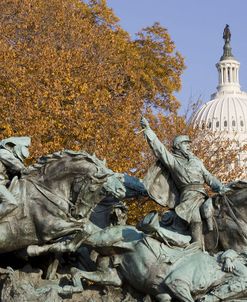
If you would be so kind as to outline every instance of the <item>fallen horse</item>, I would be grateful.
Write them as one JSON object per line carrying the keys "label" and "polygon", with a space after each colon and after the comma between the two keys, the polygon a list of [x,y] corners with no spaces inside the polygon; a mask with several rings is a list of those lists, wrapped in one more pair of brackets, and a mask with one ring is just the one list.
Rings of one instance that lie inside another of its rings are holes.
{"label": "fallen horse", "polygon": [[[73,268],[72,271],[77,289],[80,285],[79,278],[90,280],[100,284],[120,286],[126,281],[139,291],[154,297],[156,301],[162,302],[175,301],[187,302],[200,301],[210,302],[223,301],[236,301],[236,299],[243,298],[247,299],[247,278],[246,255],[237,253],[231,249],[213,256],[200,250],[196,243],[189,244],[190,236],[179,235],[173,232],[157,227],[155,231],[148,235],[132,226],[113,226],[90,235],[85,241],[86,244],[94,248],[103,257],[110,257],[109,267],[101,268],[94,272],[83,271],[77,268]],[[146,226],[149,224],[150,216],[147,220]],[[151,213],[151,220],[155,219]]]}

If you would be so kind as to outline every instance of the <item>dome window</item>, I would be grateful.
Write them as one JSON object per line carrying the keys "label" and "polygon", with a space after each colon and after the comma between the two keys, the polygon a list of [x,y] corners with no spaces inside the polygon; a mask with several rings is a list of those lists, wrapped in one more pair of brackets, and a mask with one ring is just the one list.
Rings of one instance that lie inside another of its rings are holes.
{"label": "dome window", "polygon": [[232,126],[235,127],[236,125],[236,124],[235,120],[232,120]]}
{"label": "dome window", "polygon": [[244,125],[244,123],[242,119],[240,122],[240,126],[243,127]]}
{"label": "dome window", "polygon": [[218,129],[219,125],[219,121],[216,122],[216,126]]}
{"label": "dome window", "polygon": [[208,125],[209,130],[212,126],[212,123],[210,121],[208,124]]}
{"label": "dome window", "polygon": [[224,123],[224,127],[227,127],[227,121],[225,119]]}

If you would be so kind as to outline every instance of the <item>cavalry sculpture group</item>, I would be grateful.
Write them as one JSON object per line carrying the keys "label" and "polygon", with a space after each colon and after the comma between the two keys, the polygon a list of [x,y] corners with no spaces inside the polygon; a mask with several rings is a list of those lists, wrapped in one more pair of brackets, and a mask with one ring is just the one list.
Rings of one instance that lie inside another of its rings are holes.
{"label": "cavalry sculpture group", "polygon": [[[95,156],[82,151],[78,152],[66,150],[42,157],[32,166],[26,168],[23,162],[28,157],[29,137],[14,137],[2,140],[0,146],[0,252],[4,254],[15,251],[21,251],[30,257],[48,253],[57,255],[69,252],[81,252],[85,263],[93,261],[88,257],[92,250],[98,253],[98,266],[95,271],[88,271],[86,267],[71,265],[69,272],[74,283],[69,289],[71,293],[83,291],[82,280],[89,280],[99,284],[120,287],[127,282],[137,291],[149,295],[152,301],[166,302],[177,301],[187,302],[200,301],[210,302],[219,301],[247,301],[247,206],[247,183],[241,180],[225,186],[205,168],[203,164],[190,150],[190,139],[185,134],[175,137],[171,151],[162,143],[151,129],[147,120],[142,117],[141,124],[145,137],[157,160],[142,180],[123,174],[116,173],[106,167],[105,163]],[[136,226],[125,225],[126,209],[121,200],[134,197],[144,194],[168,209],[160,215],[155,212],[148,213]],[[208,197],[204,187],[205,183],[217,193],[212,199]],[[98,207],[104,207],[103,211],[96,212]],[[55,264],[51,269],[56,270]]]}

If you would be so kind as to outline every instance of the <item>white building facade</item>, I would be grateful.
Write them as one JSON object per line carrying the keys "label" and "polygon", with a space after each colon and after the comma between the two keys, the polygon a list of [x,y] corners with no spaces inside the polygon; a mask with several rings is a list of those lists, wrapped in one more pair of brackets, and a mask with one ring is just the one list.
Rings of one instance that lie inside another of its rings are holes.
{"label": "white building facade", "polygon": [[[194,122],[202,128],[207,128],[217,133],[225,134],[224,137],[236,140],[239,146],[247,145],[247,93],[240,90],[239,73],[240,63],[236,60],[232,54],[230,43],[231,35],[228,24],[224,31],[223,37],[225,40],[225,44],[223,48],[224,52],[220,60],[216,65],[218,72],[218,81],[217,92],[212,95],[210,101],[204,104],[200,110],[196,113]],[[238,154],[238,164],[247,168],[247,152]],[[224,33],[228,33],[228,36]]]}

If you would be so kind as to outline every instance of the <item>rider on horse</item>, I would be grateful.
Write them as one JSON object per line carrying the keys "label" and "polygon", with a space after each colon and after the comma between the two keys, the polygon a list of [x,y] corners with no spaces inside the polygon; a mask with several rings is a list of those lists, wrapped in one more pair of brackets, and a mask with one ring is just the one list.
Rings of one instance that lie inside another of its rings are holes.
{"label": "rider on horse", "polygon": [[12,178],[16,176],[20,176],[22,172],[26,169],[23,162],[29,155],[28,147],[30,146],[31,140],[29,137],[11,137],[0,141],[0,219],[6,215],[14,210],[18,206],[16,199],[12,193],[8,189],[9,182]]}
{"label": "rider on horse", "polygon": [[206,170],[201,160],[196,157],[190,150],[190,138],[186,135],[181,135],[174,138],[172,152],[168,151],[164,144],[161,143],[150,127],[148,121],[144,118],[142,118],[141,123],[146,138],[157,159],[159,159],[162,164],[162,170],[168,170],[179,194],[179,203],[175,208],[176,214],[185,221],[190,224],[192,239],[194,241],[198,241],[203,247],[202,222],[200,212],[200,208],[208,197],[204,188],[205,183],[211,187],[213,191],[222,193],[227,190],[220,181]]}

